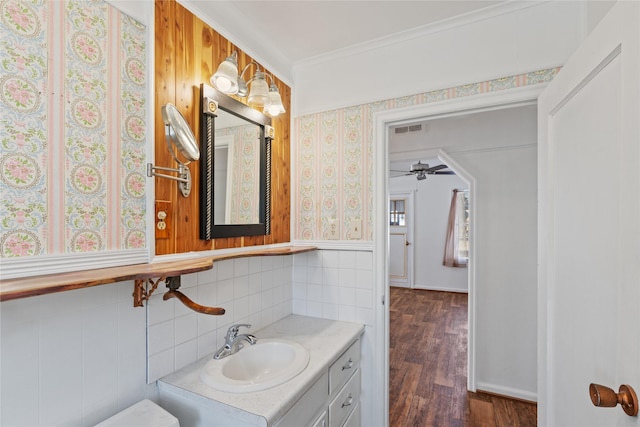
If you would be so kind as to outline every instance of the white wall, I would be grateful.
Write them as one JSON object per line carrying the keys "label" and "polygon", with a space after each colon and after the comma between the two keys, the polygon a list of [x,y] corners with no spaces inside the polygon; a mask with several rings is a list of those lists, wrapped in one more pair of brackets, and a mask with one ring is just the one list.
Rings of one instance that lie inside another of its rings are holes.
{"label": "white wall", "polygon": [[507,150],[460,153],[451,156],[477,179],[476,198],[475,256],[476,276],[476,380],[478,389],[533,400],[537,399],[536,311],[537,279],[537,150],[535,146]]}
{"label": "white wall", "polygon": [[554,67],[562,65],[585,36],[583,2],[506,2],[502,14],[497,16],[473,15],[465,19],[462,26],[452,27],[450,23],[430,28],[355,50],[348,49],[299,64],[294,69],[293,111],[296,116],[409,95]]}
{"label": "white wall", "polygon": [[462,189],[467,188],[467,184],[456,175],[448,175],[428,176],[426,180],[418,181],[413,175],[399,177],[391,179],[389,185],[390,192],[414,191],[414,235],[412,245],[414,252],[414,287],[420,289],[440,290],[458,292],[468,292],[468,269],[447,267],[442,265],[447,224],[452,192],[453,188]]}

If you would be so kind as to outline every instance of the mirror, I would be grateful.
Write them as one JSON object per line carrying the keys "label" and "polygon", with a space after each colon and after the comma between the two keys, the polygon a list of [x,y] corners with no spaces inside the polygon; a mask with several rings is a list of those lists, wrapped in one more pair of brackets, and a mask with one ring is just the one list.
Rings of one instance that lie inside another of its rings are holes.
{"label": "mirror", "polygon": [[[155,166],[149,162],[147,165],[147,177],[158,177],[170,179],[178,181],[180,191],[184,197],[189,197],[191,190],[191,176],[188,164],[199,159],[200,153],[198,145],[190,127],[178,109],[172,103],[168,103],[161,107],[161,113],[165,129],[166,142],[167,148],[172,157],[178,164],[178,168]],[[175,148],[188,160],[185,162],[181,161],[176,153]],[[177,176],[169,175],[156,172],[158,170],[168,172],[178,172]]]}
{"label": "mirror", "polygon": [[200,153],[199,148],[194,135],[190,127],[178,109],[172,103],[167,103],[161,108],[161,112],[164,124],[167,128],[167,140],[169,151],[177,162],[185,165],[189,163],[182,162],[178,159],[169,143],[169,139],[171,139],[182,155],[190,161],[195,161],[199,159]]}
{"label": "mirror", "polygon": [[270,117],[203,83],[201,89],[201,164],[200,189],[200,239],[209,240],[214,238],[265,235],[270,234],[270,186],[271,140],[273,136]]}

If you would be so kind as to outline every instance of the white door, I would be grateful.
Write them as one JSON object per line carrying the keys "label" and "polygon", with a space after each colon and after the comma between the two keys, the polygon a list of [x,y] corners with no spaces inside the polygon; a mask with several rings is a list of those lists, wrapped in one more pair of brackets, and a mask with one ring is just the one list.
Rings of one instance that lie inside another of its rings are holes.
{"label": "white door", "polygon": [[413,239],[412,225],[413,217],[412,213],[413,205],[413,193],[408,192],[406,193],[394,193],[390,194],[389,215],[390,220],[389,233],[389,282],[390,286],[413,288],[413,247],[412,243]]}
{"label": "white door", "polygon": [[618,2],[567,63],[539,98],[539,349],[538,393],[539,397],[539,426],[640,426],[640,418],[627,416],[620,408],[597,408],[592,405],[588,389],[591,382],[609,386],[617,392],[620,384],[628,384],[640,392],[640,107],[640,2]]}

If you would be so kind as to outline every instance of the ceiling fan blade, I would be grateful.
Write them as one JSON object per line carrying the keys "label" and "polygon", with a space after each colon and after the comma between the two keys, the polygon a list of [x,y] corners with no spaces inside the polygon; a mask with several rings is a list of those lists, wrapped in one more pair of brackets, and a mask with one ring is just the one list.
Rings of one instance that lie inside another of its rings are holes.
{"label": "ceiling fan blade", "polygon": [[431,167],[425,170],[428,172],[435,171],[448,168],[448,166],[443,164]]}
{"label": "ceiling fan blade", "polygon": [[455,175],[455,172],[451,171],[434,171],[432,172],[428,172],[429,174],[438,175]]}

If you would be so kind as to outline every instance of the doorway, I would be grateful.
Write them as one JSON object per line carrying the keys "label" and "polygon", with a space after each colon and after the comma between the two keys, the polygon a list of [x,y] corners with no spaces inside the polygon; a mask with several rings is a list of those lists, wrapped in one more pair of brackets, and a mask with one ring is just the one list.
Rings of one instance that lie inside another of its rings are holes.
{"label": "doorway", "polygon": [[[386,303],[389,295],[388,224],[388,195],[389,161],[399,153],[390,153],[388,133],[391,126],[423,119],[435,120],[440,118],[461,116],[481,112],[525,106],[535,106],[537,96],[544,87],[532,87],[501,93],[491,93],[470,98],[453,100],[437,105],[421,105],[398,111],[388,111],[377,113],[374,117],[375,160],[374,171],[374,186],[379,189],[374,196],[374,226],[376,235],[382,237],[374,241],[375,294],[383,304],[376,308],[376,324],[384,327],[377,328],[374,366],[386,374],[382,389],[375,389],[374,394],[386,404],[380,410],[380,418],[388,421],[389,360],[388,356],[389,342],[389,309]],[[467,372],[467,390],[476,391],[476,281],[477,273],[473,255],[469,267],[469,297],[468,312],[469,326]],[[443,139],[439,147],[423,149],[420,156],[436,155],[455,170],[464,173],[465,169],[456,159],[462,158],[466,161],[468,157],[460,146]],[[471,194],[471,219],[470,252],[477,255],[482,251],[475,247],[475,218],[477,210],[475,206],[476,182],[473,176],[467,176]],[[492,150],[492,147],[476,147],[473,151],[481,157]],[[406,157],[415,155],[419,150],[410,148],[400,154]],[[535,150],[535,145],[524,149]]]}
{"label": "doorway", "polygon": [[406,288],[413,288],[414,253],[413,248],[414,233],[413,232],[414,214],[413,203],[413,192],[395,192],[390,195],[389,210],[389,222],[390,232],[389,236],[390,254],[396,255],[390,257],[389,276],[390,286],[394,286]]}

